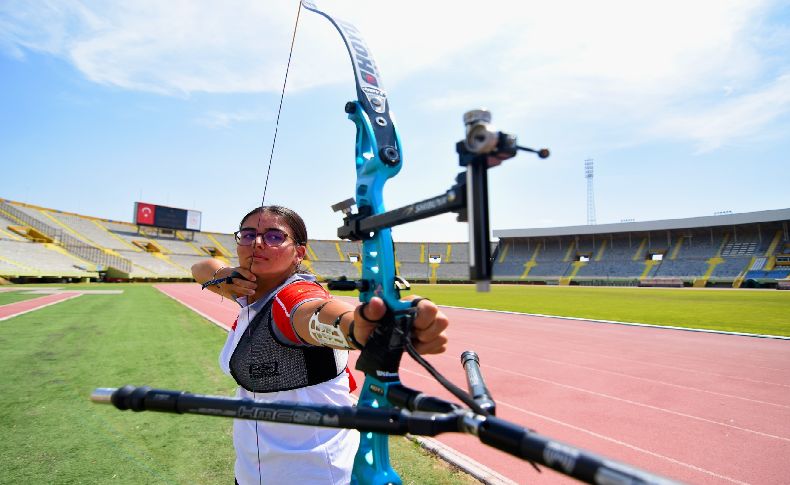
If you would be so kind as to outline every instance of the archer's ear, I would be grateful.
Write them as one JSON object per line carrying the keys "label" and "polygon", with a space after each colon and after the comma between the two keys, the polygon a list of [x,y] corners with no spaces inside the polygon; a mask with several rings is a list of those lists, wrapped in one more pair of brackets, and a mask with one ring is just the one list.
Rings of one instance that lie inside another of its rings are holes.
{"label": "archer's ear", "polygon": [[301,260],[305,259],[306,250],[306,246],[301,245],[296,247],[296,257],[301,263]]}

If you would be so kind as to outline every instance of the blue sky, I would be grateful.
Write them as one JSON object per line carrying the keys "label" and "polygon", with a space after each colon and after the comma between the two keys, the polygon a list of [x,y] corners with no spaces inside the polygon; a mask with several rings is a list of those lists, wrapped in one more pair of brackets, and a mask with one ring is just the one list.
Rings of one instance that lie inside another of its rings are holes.
{"label": "blue sky", "polygon": [[[492,229],[578,225],[586,223],[585,159],[595,159],[595,202],[598,223],[702,216],[721,211],[743,212],[790,207],[790,7],[779,1],[552,2],[492,0],[471,8],[460,2],[376,1],[321,1],[320,5],[360,28],[377,61],[403,143],[404,167],[387,185],[385,200],[390,209],[445,192],[459,170],[453,144],[463,136],[462,113],[481,106],[491,109],[496,127],[517,135],[522,145],[550,148],[553,156],[545,161],[523,154],[490,172]],[[0,197],[99,217],[130,221],[135,200],[202,211],[204,230],[231,232],[247,209],[260,204],[297,1],[141,1],[117,3],[65,0],[56,2],[4,0],[0,6]],[[302,10],[265,203],[288,205],[304,215],[311,238],[333,239],[340,219],[329,206],[354,194],[354,128],[343,112],[344,103],[355,96],[351,67],[341,39],[326,19]],[[467,228],[448,215],[394,229],[395,240],[465,241]]]}

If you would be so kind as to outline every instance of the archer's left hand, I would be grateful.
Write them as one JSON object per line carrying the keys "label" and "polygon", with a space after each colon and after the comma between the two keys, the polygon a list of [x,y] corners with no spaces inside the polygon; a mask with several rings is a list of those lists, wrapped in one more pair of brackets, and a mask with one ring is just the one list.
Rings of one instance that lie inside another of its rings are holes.
{"label": "archer's left hand", "polygon": [[[417,312],[412,331],[412,341],[416,350],[421,354],[437,354],[445,351],[448,340],[445,332],[449,324],[448,318],[434,303],[426,299],[422,299],[417,306]],[[386,305],[381,298],[373,297],[367,305],[356,306],[354,319],[355,323],[354,332],[357,339],[361,344],[365,344],[376,326],[376,321],[382,318],[386,312]],[[421,297],[415,295],[411,295],[403,299],[408,302]],[[362,310],[364,306],[364,317]]]}

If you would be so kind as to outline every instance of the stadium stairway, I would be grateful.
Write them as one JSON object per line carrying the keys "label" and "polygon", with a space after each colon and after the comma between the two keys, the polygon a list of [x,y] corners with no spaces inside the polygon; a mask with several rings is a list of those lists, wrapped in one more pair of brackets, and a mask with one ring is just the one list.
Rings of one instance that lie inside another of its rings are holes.
{"label": "stadium stairway", "polygon": [[230,251],[226,248],[218,241],[216,237],[209,233],[205,233],[206,237],[214,244],[215,244],[215,248],[219,249],[219,250],[225,258],[225,259],[229,259],[234,253]]}
{"label": "stadium stairway", "polygon": [[606,249],[608,246],[608,240],[604,239],[601,244],[594,259],[594,261],[598,262],[601,261],[605,253]]}
{"label": "stadium stairway", "polygon": [[668,259],[672,260],[676,260],[679,253],[682,247],[683,241],[684,243],[685,238],[684,236],[680,236],[676,241],[674,246],[671,251],[670,258]]}
{"label": "stadium stairway", "polygon": [[152,255],[177,269],[178,269],[188,274],[191,274],[191,270],[175,262],[168,258],[166,254],[159,252],[153,252]]}
{"label": "stadium stairway", "polygon": [[[510,247],[510,243],[506,242],[504,244],[500,243],[498,246],[497,250],[499,251],[497,262],[501,264],[505,261],[507,255]],[[501,250],[498,248],[502,248]]]}
{"label": "stadium stairway", "polygon": [[429,276],[429,283],[434,284],[436,284],[437,280],[437,271],[440,264],[441,263],[430,263],[430,268],[431,272]]}
{"label": "stadium stairway", "polygon": [[180,232],[176,231],[175,234],[176,238],[184,243],[193,250],[196,255],[202,256],[206,256],[206,252],[202,250],[191,241],[186,240]]}
{"label": "stadium stairway", "polygon": [[779,244],[782,239],[782,231],[778,229],[775,235],[764,255],[765,257],[769,258],[767,263],[763,269],[771,270],[774,268],[776,260],[774,254]]}
{"label": "stadium stairway", "polygon": [[318,255],[315,252],[309,244],[307,244],[306,248],[308,255],[308,259],[310,259],[314,261],[318,261],[319,259]]}
{"label": "stadium stairway", "polygon": [[[138,252],[142,251],[141,249],[122,238],[94,219],[92,222],[100,229],[106,233],[110,237],[120,242],[123,246],[128,248],[133,251]],[[121,255],[115,250],[109,250],[111,254]]]}
{"label": "stadium stairway", "polygon": [[12,240],[21,241],[25,239],[21,237],[12,232],[7,231],[2,228],[0,228],[0,238],[4,238]]}
{"label": "stadium stairway", "polygon": [[[53,221],[57,226],[62,228],[75,237],[83,241],[88,245],[100,249],[107,254],[116,257],[122,258],[122,256],[116,251],[100,243],[95,239],[82,232],[76,227],[60,219],[54,214],[39,208],[40,213],[49,220]],[[106,235],[117,238],[115,235],[102,226],[95,220],[89,219],[101,232],[97,234]],[[126,244],[122,239],[118,238],[120,240]]]}
{"label": "stadium stairway", "polygon": [[160,245],[153,241],[145,237],[139,240],[132,240],[132,243],[142,251],[154,254],[157,253],[162,254],[167,250]]}
{"label": "stadium stairway", "polygon": [[312,263],[313,262],[308,259],[303,259],[302,263],[309,273],[313,274],[319,281],[321,281],[325,279],[324,275],[318,273],[314,268]]}
{"label": "stadium stairway", "polygon": [[719,265],[725,261],[721,256],[723,248],[726,246],[730,238],[730,234],[726,233],[722,239],[722,240],[715,256],[707,260],[708,267],[705,273],[699,278],[695,278],[693,282],[693,287],[698,288],[704,288],[707,284],[712,274],[718,265]]}
{"label": "stadium stairway", "polygon": [[23,241],[44,242],[53,242],[54,239],[38,230],[29,226],[23,225],[17,226],[11,225],[7,227],[18,236],[17,240]]}
{"label": "stadium stairway", "polygon": [[530,259],[527,263],[524,264],[524,272],[521,274],[520,279],[525,279],[528,277],[529,273],[537,264],[536,259],[542,246],[542,243],[538,243],[536,246]]}
{"label": "stadium stairway", "polygon": [[695,278],[693,283],[693,287],[698,288],[705,287],[712,274],[716,267],[725,261],[721,256],[715,256],[707,260],[708,267],[705,273],[699,278]]}
{"label": "stadium stairway", "polygon": [[53,222],[56,226],[61,228],[76,238],[82,241],[88,245],[92,245],[101,249],[105,249],[98,244],[91,240],[87,237],[79,233],[50,214],[43,210],[39,209],[38,208],[38,212],[47,219]]}
{"label": "stadium stairway", "polygon": [[[636,251],[632,257],[632,261],[637,261],[640,259],[644,259],[645,257],[648,240],[647,238],[643,238],[639,246]],[[646,275],[648,270],[643,274]]]}
{"label": "stadium stairway", "polygon": [[572,269],[571,273],[567,276],[560,278],[559,283],[560,286],[566,286],[570,284],[570,283],[577,274],[581,268],[587,265],[587,262],[581,261],[574,261],[572,264]]}
{"label": "stadium stairway", "polygon": [[[639,278],[641,280],[648,278],[653,274],[655,274],[654,267],[655,267],[656,271],[662,262],[658,260],[645,260],[644,262],[645,268]],[[642,242],[646,244],[646,240]],[[642,248],[640,245],[640,251]]]}
{"label": "stadium stairway", "polygon": [[754,265],[757,257],[753,255],[748,264],[739,274],[735,279],[732,284],[732,288],[740,288],[749,270],[751,270]]}
{"label": "stadium stairway", "polygon": [[771,243],[770,243],[769,247],[766,251],[765,256],[768,256],[773,255],[780,242],[782,238],[782,232],[781,230],[777,230],[777,231]]}
{"label": "stadium stairway", "polygon": [[571,259],[571,255],[575,253],[576,247],[576,241],[571,241],[571,243],[570,243],[563,259],[563,262],[569,262]]}
{"label": "stadium stairway", "polygon": [[345,260],[345,256],[340,246],[340,242],[339,241],[335,243],[335,247],[338,254],[339,260],[339,261],[343,261]]}

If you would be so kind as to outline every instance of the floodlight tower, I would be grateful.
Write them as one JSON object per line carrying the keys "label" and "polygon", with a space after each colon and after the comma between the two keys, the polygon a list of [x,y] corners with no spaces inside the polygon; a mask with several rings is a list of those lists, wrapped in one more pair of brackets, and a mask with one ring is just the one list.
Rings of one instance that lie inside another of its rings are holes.
{"label": "floodlight tower", "polygon": [[585,177],[587,180],[587,225],[595,225],[596,223],[593,179],[594,174],[593,159],[585,159]]}

